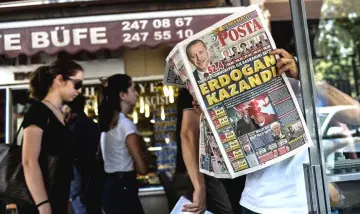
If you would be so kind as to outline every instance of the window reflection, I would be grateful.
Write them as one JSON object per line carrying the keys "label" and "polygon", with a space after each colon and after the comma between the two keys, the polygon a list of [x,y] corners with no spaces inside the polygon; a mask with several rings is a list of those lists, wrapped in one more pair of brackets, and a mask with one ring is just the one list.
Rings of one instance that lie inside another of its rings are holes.
{"label": "window reflection", "polygon": [[334,106],[332,107],[328,107],[320,108],[320,115],[327,115],[325,116],[320,116],[321,120],[322,140],[323,145],[326,168],[328,174],[339,174],[352,173],[360,171],[360,162],[354,159],[359,159],[360,149],[360,137],[359,133],[360,127],[359,125],[351,125],[344,123],[340,122],[338,118],[345,114],[347,110],[355,109],[359,106]]}
{"label": "window reflection", "polygon": [[[321,130],[324,160],[325,160],[325,169],[328,176],[329,183],[328,187],[330,200],[333,213],[360,213],[360,201],[358,198],[360,191],[358,187],[360,183],[360,106],[358,102],[360,97],[360,56],[360,44],[358,39],[360,35],[360,8],[357,0],[324,0],[321,9],[318,27],[313,32],[312,44],[313,50],[313,60],[316,82],[325,82],[329,87],[319,87],[317,92],[322,98],[326,97],[318,107],[318,115],[321,126]],[[335,94],[328,90],[330,86],[334,88]]]}

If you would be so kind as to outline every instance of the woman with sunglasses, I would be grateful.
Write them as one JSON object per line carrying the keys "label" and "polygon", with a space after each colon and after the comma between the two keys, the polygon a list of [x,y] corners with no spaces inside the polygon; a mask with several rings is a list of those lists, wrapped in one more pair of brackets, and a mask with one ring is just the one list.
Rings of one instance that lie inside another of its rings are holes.
{"label": "woman with sunglasses", "polygon": [[135,125],[127,116],[135,106],[139,95],[135,88],[135,85],[130,76],[123,74],[117,74],[109,77],[105,82],[103,89],[103,100],[99,109],[99,122],[101,133],[101,146],[104,162],[104,166],[107,176],[103,192],[103,209],[108,214],[140,214],[144,213],[138,196],[138,189],[136,177],[136,173],[143,174],[147,174],[147,166],[143,158],[145,153],[142,149]]}
{"label": "woman with sunglasses", "polygon": [[[22,161],[26,183],[34,201],[34,205],[20,208],[19,214],[31,214],[35,213],[46,214],[67,214],[70,184],[73,175],[72,166],[73,155],[74,149],[71,138],[71,132],[65,124],[62,108],[64,102],[70,102],[81,93],[82,83],[84,76],[83,67],[72,61],[66,61],[58,60],[47,66],[40,66],[32,75],[30,81],[30,92],[32,97],[38,101],[33,104],[25,116],[23,124],[24,132],[22,156]],[[55,171],[52,177],[51,186],[48,185],[50,181],[47,177],[46,168],[48,163],[44,159],[48,156],[55,156],[57,160],[55,164]]]}

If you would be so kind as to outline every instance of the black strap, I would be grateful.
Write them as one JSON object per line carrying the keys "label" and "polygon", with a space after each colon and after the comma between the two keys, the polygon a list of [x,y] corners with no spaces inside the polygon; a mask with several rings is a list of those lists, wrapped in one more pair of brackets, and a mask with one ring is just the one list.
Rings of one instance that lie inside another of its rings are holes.
{"label": "black strap", "polygon": [[20,132],[23,127],[24,122],[24,118],[18,130],[17,131],[16,135],[15,135],[11,144],[9,145],[12,147],[17,145],[17,139]]}
{"label": "black strap", "polygon": [[37,208],[47,203],[49,203],[49,200],[44,200],[46,201],[43,201],[37,204],[36,207]]}
{"label": "black strap", "polygon": [[102,155],[101,150],[101,142],[99,142],[97,150],[95,155],[97,156],[95,157],[97,161],[98,160],[101,159],[102,156],[100,155]]}
{"label": "black strap", "polygon": [[[15,135],[11,144],[10,143],[11,148],[12,146],[16,146],[17,144],[17,139],[20,132],[23,127],[24,122],[24,118],[18,130],[17,131],[16,135]],[[26,114],[31,107],[33,105],[30,103],[26,103],[23,111],[24,115],[26,115]],[[24,117],[25,119],[25,116]]]}

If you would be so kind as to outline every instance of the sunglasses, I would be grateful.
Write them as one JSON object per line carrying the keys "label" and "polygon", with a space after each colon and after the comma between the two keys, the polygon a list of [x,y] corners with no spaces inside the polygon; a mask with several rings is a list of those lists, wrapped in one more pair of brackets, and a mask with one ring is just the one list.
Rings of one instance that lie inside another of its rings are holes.
{"label": "sunglasses", "polygon": [[63,76],[64,81],[65,80],[68,80],[72,82],[74,86],[74,89],[77,90],[81,89],[83,86],[83,82],[84,81],[80,80],[73,79],[67,76]]}

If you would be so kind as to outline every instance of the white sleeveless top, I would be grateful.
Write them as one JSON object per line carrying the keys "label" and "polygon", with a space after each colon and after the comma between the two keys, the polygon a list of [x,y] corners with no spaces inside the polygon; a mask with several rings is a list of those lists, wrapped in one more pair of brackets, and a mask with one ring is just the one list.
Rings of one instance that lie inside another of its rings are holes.
{"label": "white sleeveless top", "polygon": [[122,113],[120,113],[118,123],[116,127],[112,129],[107,132],[101,132],[101,145],[102,153],[104,161],[104,168],[107,173],[134,171],[134,162],[132,157],[129,152],[128,148],[126,144],[126,137],[129,135],[137,132],[135,124],[128,118]]}

